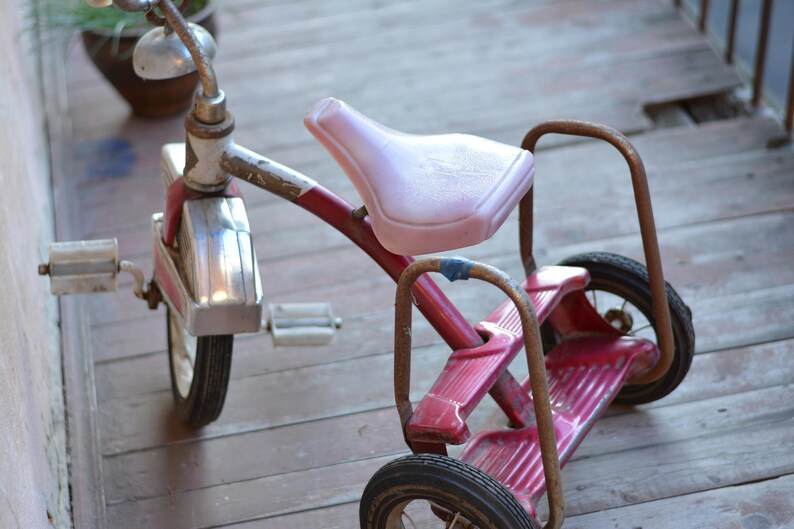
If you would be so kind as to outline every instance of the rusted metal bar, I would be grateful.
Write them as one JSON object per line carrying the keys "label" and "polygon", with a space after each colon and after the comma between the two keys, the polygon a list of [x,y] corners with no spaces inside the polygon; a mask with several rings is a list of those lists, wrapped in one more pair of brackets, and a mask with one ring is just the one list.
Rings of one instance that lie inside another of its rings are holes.
{"label": "rusted metal bar", "polygon": [[705,32],[707,27],[707,22],[709,10],[709,0],[701,0],[700,15],[699,24],[699,28],[701,32]]}
{"label": "rusted metal bar", "polygon": [[[649,383],[662,377],[672,365],[674,350],[673,336],[656,230],[645,169],[639,154],[625,136],[616,130],[600,124],[568,120],[555,120],[542,123],[529,131],[522,142],[522,148],[534,153],[537,142],[544,134],[553,133],[589,137],[603,140],[614,146],[623,156],[629,166],[634,191],[635,201],[652,296],[653,313],[656,324],[658,343],[661,355],[659,361],[652,369],[630,380],[632,384]],[[526,211],[532,207],[531,199],[525,196],[520,203],[524,216],[519,216],[521,253],[525,268],[533,264],[529,260],[532,254],[531,239],[525,235],[532,231],[531,221],[531,216],[526,216]]]}
{"label": "rusted metal bar", "polygon": [[736,31],[738,16],[739,0],[731,0],[729,25],[726,37],[726,42],[725,59],[728,64],[732,64],[734,59],[734,54]]}
{"label": "rusted metal bar", "polygon": [[179,10],[170,0],[159,0],[158,5],[171,27],[177,34],[187,47],[196,65],[200,80],[202,85],[203,95],[208,98],[217,98],[220,93],[213,65],[206,53],[190,29]]}
{"label": "rusted metal bar", "polygon": [[755,69],[754,73],[752,101],[753,106],[757,107],[760,105],[763,93],[763,81],[766,59],[768,44],[769,31],[772,9],[772,0],[764,0],[762,8],[761,25],[756,51]]}
{"label": "rusted metal bar", "polygon": [[[468,272],[468,277],[489,282],[502,290],[514,302],[521,319],[530,378],[530,386],[533,398],[549,507],[548,520],[542,529],[559,529],[564,519],[564,500],[558,451],[550,400],[543,352],[538,323],[533,304],[527,293],[507,274],[491,266],[470,261],[471,267]],[[394,378],[395,400],[403,428],[407,423],[413,411],[410,399],[410,388],[412,297],[411,290],[413,285],[422,274],[440,271],[444,257],[431,257],[417,260],[404,271],[398,283],[395,310],[395,325]]]}
{"label": "rusted metal bar", "polygon": [[521,258],[524,268],[526,278],[536,270],[536,264],[533,254],[533,214],[534,200],[533,195],[534,186],[524,196],[519,203],[519,246]]}
{"label": "rusted metal bar", "polygon": [[789,134],[791,136],[794,131],[794,41],[792,44],[792,61],[790,70],[789,81],[788,80],[789,86],[788,99],[787,103],[785,120],[784,121],[785,127]]}

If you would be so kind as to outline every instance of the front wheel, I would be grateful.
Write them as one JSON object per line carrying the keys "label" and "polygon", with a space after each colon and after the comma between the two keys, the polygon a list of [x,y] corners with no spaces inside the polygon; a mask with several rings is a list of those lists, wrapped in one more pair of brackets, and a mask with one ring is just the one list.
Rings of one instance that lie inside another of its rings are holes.
{"label": "front wheel", "polygon": [[193,427],[201,427],[217,419],[223,407],[230,375],[233,341],[233,335],[217,335],[194,337],[188,334],[181,322],[169,309],[167,316],[167,329],[169,360],[172,390],[178,416],[187,425]]}
{"label": "front wheel", "polygon": [[384,466],[371,478],[364,491],[360,505],[360,529],[409,529],[415,527],[447,529],[538,529],[536,525],[510,492],[491,476],[468,464],[448,457],[432,454],[408,455],[393,461]]}
{"label": "front wheel", "polygon": [[[629,335],[644,338],[658,344],[655,321],[652,309],[652,298],[648,273],[645,266],[629,258],[607,252],[593,252],[575,255],[561,261],[559,265],[583,267],[590,272],[590,282],[586,289],[586,295],[597,312],[615,327]],[[646,384],[626,384],[614,399],[615,403],[632,405],[648,403],[659,399],[670,393],[682,382],[690,367],[695,351],[695,337],[690,311],[672,287],[665,284],[672,325],[674,348],[673,361],[667,373],[657,380]]]}

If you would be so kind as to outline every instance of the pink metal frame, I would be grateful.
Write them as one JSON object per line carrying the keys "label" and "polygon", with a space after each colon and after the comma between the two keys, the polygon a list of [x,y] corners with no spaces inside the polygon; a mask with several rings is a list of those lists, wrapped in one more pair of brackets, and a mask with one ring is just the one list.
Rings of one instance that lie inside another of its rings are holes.
{"label": "pink metal frame", "polygon": [[[405,269],[414,261],[413,257],[396,255],[383,248],[375,236],[368,218],[357,219],[353,217],[354,206],[319,184],[297,198],[295,203],[335,228],[346,236],[372,258],[396,283]],[[476,347],[484,341],[448,299],[435,283],[426,276],[418,280],[413,290],[415,304],[429,322],[452,349]]]}

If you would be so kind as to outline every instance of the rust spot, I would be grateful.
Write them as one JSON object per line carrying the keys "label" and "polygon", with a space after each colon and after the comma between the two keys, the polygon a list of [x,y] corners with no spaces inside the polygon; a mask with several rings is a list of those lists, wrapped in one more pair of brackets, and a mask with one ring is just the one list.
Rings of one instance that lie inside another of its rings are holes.
{"label": "rust spot", "polygon": [[196,119],[195,112],[191,111],[187,115],[185,119],[185,128],[191,134],[199,138],[206,139],[218,139],[227,137],[233,132],[235,125],[234,118],[228,111],[223,122],[215,124],[207,124]]}
{"label": "rust spot", "polygon": [[301,186],[297,184],[278,177],[263,167],[269,165],[260,161],[253,163],[238,157],[229,159],[225,158],[222,163],[222,167],[226,172],[236,175],[240,178],[258,187],[262,188],[287,200],[294,202],[298,199],[302,190]]}

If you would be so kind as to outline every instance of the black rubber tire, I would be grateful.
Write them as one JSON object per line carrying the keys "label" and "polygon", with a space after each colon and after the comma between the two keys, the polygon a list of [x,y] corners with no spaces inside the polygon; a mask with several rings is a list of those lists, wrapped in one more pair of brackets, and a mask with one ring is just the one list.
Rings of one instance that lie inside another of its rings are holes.
{"label": "black rubber tire", "polygon": [[[408,456],[392,461],[380,469],[369,481],[362,496],[359,513],[361,529],[390,529],[411,526],[402,524],[402,512],[406,502],[414,500],[426,500],[452,513],[458,513],[480,529],[537,529],[538,527],[509,491],[492,477],[476,468],[461,461],[444,456],[432,454],[419,454]],[[439,524],[447,524],[443,520],[439,519]]]}
{"label": "black rubber tire", "polygon": [[[234,335],[216,335],[197,337],[189,336],[169,309],[166,322],[168,339],[168,351],[172,390],[178,417],[185,424],[194,428],[202,427],[216,420],[222,411],[227,391],[230,375]],[[183,355],[183,361],[189,361],[193,368],[183,363],[181,367],[177,365],[179,351],[185,351],[187,347],[194,347],[194,356],[192,361]]]}
{"label": "black rubber tire", "polygon": [[[636,307],[656,331],[652,309],[651,294],[648,273],[645,266],[627,257],[605,252],[591,252],[572,256],[561,261],[559,265],[583,267],[588,270],[591,278],[587,289],[605,292],[621,297]],[[625,385],[613,401],[618,404],[634,405],[648,403],[662,398],[670,393],[682,382],[689,370],[695,350],[695,335],[690,311],[670,284],[666,282],[666,291],[670,311],[674,343],[674,357],[671,367],[663,377],[651,383],[638,385]],[[544,334],[549,337],[548,328]]]}

